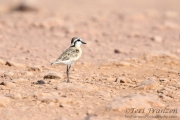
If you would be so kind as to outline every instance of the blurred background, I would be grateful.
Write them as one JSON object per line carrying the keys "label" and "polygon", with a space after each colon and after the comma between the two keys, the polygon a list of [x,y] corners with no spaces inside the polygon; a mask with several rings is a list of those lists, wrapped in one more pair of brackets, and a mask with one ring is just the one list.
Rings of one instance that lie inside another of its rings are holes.
{"label": "blurred background", "polygon": [[0,59],[7,60],[11,60],[23,63],[32,64],[48,64],[53,61],[62,53],[64,49],[68,48],[70,45],[71,38],[76,36],[82,38],[87,44],[82,46],[83,51],[83,55],[80,61],[89,61],[91,62],[96,59],[98,60],[117,59],[125,59],[139,56],[143,54],[152,52],[159,53],[167,52],[180,56],[180,0],[97,0],[41,0],[0,0]]}

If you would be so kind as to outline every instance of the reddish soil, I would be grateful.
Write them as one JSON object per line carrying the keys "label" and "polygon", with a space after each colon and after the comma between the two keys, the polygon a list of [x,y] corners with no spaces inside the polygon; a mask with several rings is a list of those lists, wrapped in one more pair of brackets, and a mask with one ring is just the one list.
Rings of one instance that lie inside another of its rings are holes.
{"label": "reddish soil", "polygon": [[[134,1],[126,0],[108,0],[88,1],[78,0],[74,1],[70,0],[53,0],[53,2],[48,0],[14,0],[0,0],[0,92],[0,120],[92,120],[132,120],[134,116],[141,120],[163,120],[161,119],[171,120],[180,119],[180,20],[180,0],[167,1],[161,0],[148,0],[144,1],[138,0]],[[81,39],[88,44],[82,46],[83,54],[79,61],[72,66],[70,73],[71,83],[66,83],[66,66],[62,64],[50,66],[50,63],[56,60],[63,51],[70,46],[71,37],[81,37]],[[156,112],[149,113],[147,118],[147,113],[150,108],[156,109]],[[132,111],[132,108],[140,109],[144,109],[145,112],[141,111],[138,112]],[[164,110],[173,110],[166,113],[161,112],[157,112],[157,109]]]}

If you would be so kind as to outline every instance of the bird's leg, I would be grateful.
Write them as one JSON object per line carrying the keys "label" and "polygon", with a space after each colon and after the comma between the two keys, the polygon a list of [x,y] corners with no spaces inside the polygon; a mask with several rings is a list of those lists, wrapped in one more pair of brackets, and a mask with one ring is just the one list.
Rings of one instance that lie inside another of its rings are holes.
{"label": "bird's leg", "polygon": [[66,70],[67,76],[67,82],[71,82],[69,80],[69,66],[67,64],[67,72]]}
{"label": "bird's leg", "polygon": [[70,71],[71,65],[70,63],[69,69]]}
{"label": "bird's leg", "polygon": [[71,67],[71,63],[68,68],[68,81],[66,82],[70,82],[69,76],[69,72]]}

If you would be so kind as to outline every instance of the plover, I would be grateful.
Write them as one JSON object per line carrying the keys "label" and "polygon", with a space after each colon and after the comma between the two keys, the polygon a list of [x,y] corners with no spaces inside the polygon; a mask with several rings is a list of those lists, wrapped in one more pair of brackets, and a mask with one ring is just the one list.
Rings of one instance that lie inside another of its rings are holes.
{"label": "plover", "polygon": [[81,56],[82,55],[82,51],[80,46],[82,45],[80,44],[87,44],[81,40],[81,39],[77,37],[73,37],[71,41],[71,45],[68,49],[64,51],[56,61],[51,63],[51,65],[61,63],[63,63],[67,65],[67,71],[66,69],[67,77],[67,82],[70,82],[69,77],[69,71],[71,67],[71,65],[75,63]]}

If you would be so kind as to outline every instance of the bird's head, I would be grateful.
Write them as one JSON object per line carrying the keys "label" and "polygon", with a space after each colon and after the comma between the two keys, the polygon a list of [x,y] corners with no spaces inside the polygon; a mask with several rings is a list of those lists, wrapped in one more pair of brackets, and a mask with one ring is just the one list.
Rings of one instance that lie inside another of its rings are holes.
{"label": "bird's head", "polygon": [[81,40],[81,39],[77,37],[73,37],[71,41],[71,47],[80,47],[81,44],[87,44]]}

